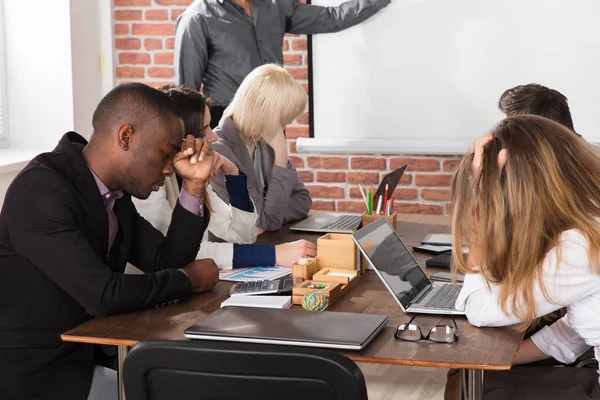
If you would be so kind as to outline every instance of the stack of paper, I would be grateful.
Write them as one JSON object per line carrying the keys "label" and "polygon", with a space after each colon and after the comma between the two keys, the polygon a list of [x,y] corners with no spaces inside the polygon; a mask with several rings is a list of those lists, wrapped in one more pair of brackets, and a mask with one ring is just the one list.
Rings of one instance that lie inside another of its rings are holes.
{"label": "stack of paper", "polygon": [[291,300],[291,296],[255,295],[249,295],[245,296],[232,296],[221,304],[221,307],[232,306],[248,307],[267,308],[277,308],[281,309],[290,308],[292,303]]}

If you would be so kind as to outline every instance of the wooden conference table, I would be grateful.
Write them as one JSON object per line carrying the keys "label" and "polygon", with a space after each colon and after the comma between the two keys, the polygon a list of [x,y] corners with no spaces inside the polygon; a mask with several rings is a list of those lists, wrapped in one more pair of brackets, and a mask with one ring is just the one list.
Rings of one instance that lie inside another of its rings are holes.
{"label": "wooden conference table", "polygon": [[[404,342],[396,340],[393,334],[398,325],[407,321],[412,317],[403,312],[373,271],[367,271],[359,284],[330,307],[329,311],[381,314],[389,317],[387,325],[375,339],[362,351],[342,351],[345,355],[356,362],[442,368],[461,368],[461,385],[462,399],[483,399],[483,370],[509,370],[523,336],[511,328],[477,328],[470,325],[464,317],[455,317],[459,332],[459,341],[451,344],[438,344],[425,341],[415,342]],[[122,378],[122,365],[130,347],[140,341],[157,340],[185,340],[184,330],[194,323],[216,311],[227,297],[231,282],[219,282],[213,290],[207,293],[193,295],[188,303],[127,314],[93,319],[61,335],[64,341],[111,345],[118,345],[119,365],[119,399],[125,399]],[[399,215],[398,232],[408,246],[419,243],[427,233],[447,233],[450,229],[447,218],[441,217]],[[293,232],[285,225],[280,231],[263,233],[257,240],[263,243],[280,243],[302,239],[316,241],[320,234]],[[453,324],[449,316],[419,315],[413,322],[425,329],[438,324]],[[420,265],[424,266],[430,255],[414,252]],[[434,273],[436,269],[426,268],[428,274]]]}

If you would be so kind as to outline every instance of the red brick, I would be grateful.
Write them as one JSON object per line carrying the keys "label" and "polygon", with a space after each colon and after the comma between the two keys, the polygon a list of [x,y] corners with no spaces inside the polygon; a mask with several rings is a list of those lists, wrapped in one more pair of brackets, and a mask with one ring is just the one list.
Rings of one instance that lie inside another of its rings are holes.
{"label": "red brick", "polygon": [[114,5],[115,7],[136,6],[150,6],[151,4],[151,0],[114,0]]}
{"label": "red brick", "polygon": [[140,82],[155,88],[160,88],[167,85],[173,85],[174,83],[174,81],[148,81],[144,82]]}
{"label": "red brick", "polygon": [[392,158],[390,161],[390,169],[394,170],[400,167],[405,164],[408,164],[407,171],[440,171],[440,164],[439,160],[433,159],[402,158]]}
{"label": "red brick", "polygon": [[157,78],[171,78],[175,75],[174,74],[173,68],[161,67],[152,67],[148,68],[148,74],[150,77]]}
{"label": "red brick", "polygon": [[308,87],[308,85],[307,84],[301,83],[301,85],[307,94],[309,94],[310,93]]}
{"label": "red brick", "polygon": [[412,183],[412,175],[410,174],[405,173],[401,178],[399,183],[402,185],[408,185]]}
{"label": "red brick", "polygon": [[449,201],[450,197],[450,190],[446,189],[435,189],[423,188],[420,193],[423,200],[438,201]]}
{"label": "red brick", "polygon": [[454,172],[458,166],[460,162],[460,160],[444,160],[443,163],[443,171],[452,172]]}
{"label": "red brick", "polygon": [[347,169],[347,158],[341,157],[328,157],[308,156],[307,161],[308,167],[312,168],[331,169]]}
{"label": "red brick", "polygon": [[180,8],[182,9],[171,9],[171,20],[175,21],[185,10],[185,8]]}
{"label": "red brick", "polygon": [[438,215],[442,215],[444,210],[442,206],[440,205],[427,204],[413,203],[395,202],[394,206],[396,211],[400,213],[413,214],[423,214]]}
{"label": "red brick", "polygon": [[336,202],[332,201],[315,200],[312,202],[312,206],[311,210],[322,211],[335,211],[335,203]]}
{"label": "red brick", "polygon": [[286,65],[302,65],[302,55],[300,54],[291,53],[287,53],[283,55],[284,63]]}
{"label": "red brick", "polygon": [[132,35],[158,36],[163,36],[168,35],[170,36],[174,34],[174,26],[171,22],[166,24],[132,24]]}
{"label": "red brick", "polygon": [[119,35],[128,35],[129,33],[129,26],[126,24],[114,24],[114,34],[118,36]]}
{"label": "red brick", "polygon": [[309,114],[308,112],[304,112],[304,113],[298,116],[295,121],[299,124],[304,124],[308,125],[309,123]]}
{"label": "red brick", "polygon": [[187,6],[191,4],[194,0],[155,0],[156,4],[163,6],[175,5],[182,6]]}
{"label": "red brick", "polygon": [[150,55],[146,53],[137,53],[125,52],[118,55],[118,60],[119,64],[150,64],[151,60],[150,59]]}
{"label": "red brick", "polygon": [[305,38],[297,38],[299,39],[295,39],[291,40],[291,47],[293,50],[297,50],[306,51],[307,49],[307,39]]}
{"label": "red brick", "polygon": [[358,213],[362,213],[366,211],[365,205],[364,202],[340,200],[341,201],[337,201],[337,211],[342,212]]}
{"label": "red brick", "polygon": [[297,168],[303,168],[304,166],[304,161],[301,157],[295,156],[290,156],[289,159],[294,167]]}
{"label": "red brick", "polygon": [[174,59],[174,54],[171,52],[167,53],[158,53],[154,54],[154,63],[157,64],[162,64],[173,65]]}
{"label": "red brick", "polygon": [[404,188],[396,188],[392,196],[397,200],[416,200],[417,198],[417,191],[416,189]]}
{"label": "red brick", "polygon": [[142,11],[140,10],[116,10],[114,15],[114,19],[117,21],[138,21],[142,20]]}
{"label": "red brick", "polygon": [[159,39],[149,38],[144,40],[144,46],[146,50],[155,50],[162,49],[162,39]]}
{"label": "red brick", "polygon": [[308,79],[308,69],[306,68],[286,68],[291,75],[296,79]]}
{"label": "red brick", "polygon": [[145,69],[142,67],[117,67],[116,70],[116,74],[117,78],[144,78],[145,76]]}
{"label": "red brick", "polygon": [[346,181],[346,172],[335,172],[321,171],[317,171],[317,173],[316,178],[317,182],[334,182],[345,183]]}
{"label": "red brick", "polygon": [[344,196],[343,187],[330,186],[314,185],[309,185],[305,187],[307,188],[312,198],[343,198]]}
{"label": "red brick", "polygon": [[115,48],[118,50],[137,50],[141,48],[141,43],[140,39],[134,38],[123,38],[121,39],[115,39]]}
{"label": "red brick", "polygon": [[307,52],[304,56],[304,65],[308,65],[309,61],[308,63],[309,57]]}
{"label": "red brick", "polygon": [[452,175],[434,174],[429,175],[425,174],[415,174],[415,185],[420,186],[450,186],[452,179]]}
{"label": "red brick", "polygon": [[282,51],[288,51],[289,49],[289,44],[288,40],[285,40],[284,38],[282,46]]}
{"label": "red brick", "polygon": [[312,171],[298,171],[298,174],[303,182],[307,183],[308,182],[313,182],[314,180],[314,175]]}
{"label": "red brick", "polygon": [[299,35],[300,34],[286,33],[285,33],[284,37],[292,38],[294,37],[298,37]]}
{"label": "red brick", "polygon": [[285,132],[286,138],[294,138],[303,137],[308,138],[309,136],[309,130],[308,126],[290,126],[286,127]]}
{"label": "red brick", "polygon": [[164,9],[152,9],[150,10],[146,10],[144,15],[146,20],[155,21],[163,21],[168,20],[168,10]]}
{"label": "red brick", "polygon": [[359,184],[359,183],[364,185],[369,184],[379,184],[379,173],[373,172],[355,172],[353,171],[348,173],[348,177],[347,181],[348,183]]}
{"label": "red brick", "polygon": [[172,38],[170,38],[166,40],[166,43],[165,48],[168,49],[174,49],[175,47],[175,40]]}
{"label": "red brick", "polygon": [[380,170],[385,170],[386,166],[386,160],[383,158],[359,157],[352,157],[351,160],[351,168],[354,169]]}
{"label": "red brick", "polygon": [[445,206],[445,209],[446,215],[452,215],[453,211],[453,208],[451,203],[447,203]]}
{"label": "red brick", "polygon": [[289,153],[297,153],[296,140],[288,140],[289,146]]}
{"label": "red brick", "polygon": [[[363,198],[359,187],[350,187],[349,190],[349,197],[352,198],[358,198],[362,199]],[[367,193],[365,188],[363,186],[363,190],[365,190],[365,197]]]}

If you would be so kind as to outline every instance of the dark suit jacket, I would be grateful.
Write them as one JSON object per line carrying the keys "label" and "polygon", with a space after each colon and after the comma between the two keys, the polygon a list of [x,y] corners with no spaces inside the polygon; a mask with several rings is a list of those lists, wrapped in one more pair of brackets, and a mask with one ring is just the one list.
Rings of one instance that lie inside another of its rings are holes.
{"label": "dark suit jacket", "polygon": [[[138,214],[128,193],[115,202],[114,209],[119,222],[119,235],[109,255],[108,248],[108,216],[94,179],[79,152],[87,142],[75,132],[65,134],[54,151],[37,156],[15,179],[7,192],[0,217],[0,399],[86,399],[90,388],[94,365],[94,346],[85,344],[62,343],[59,335],[97,316],[129,312],[188,301],[191,285],[185,274],[177,270],[195,259],[208,218],[193,215],[178,204],[173,211],[172,222],[166,238]],[[123,275],[128,260],[148,274],[142,275]]]}
{"label": "dark suit jacket", "polygon": [[[259,216],[258,226],[267,231],[275,231],[280,229],[282,224],[301,219],[307,216],[312,204],[310,194],[292,164],[288,161],[287,169],[274,165],[274,153],[271,147],[262,141],[257,143],[261,149],[264,180],[267,187],[266,195],[262,194],[252,159],[233,122],[230,118],[223,118],[215,130],[219,140],[213,144],[214,150],[231,160],[239,169],[247,175],[247,184],[249,193],[257,209]],[[228,195],[222,173],[220,173],[215,181],[211,182],[213,189],[223,201],[228,202]]]}

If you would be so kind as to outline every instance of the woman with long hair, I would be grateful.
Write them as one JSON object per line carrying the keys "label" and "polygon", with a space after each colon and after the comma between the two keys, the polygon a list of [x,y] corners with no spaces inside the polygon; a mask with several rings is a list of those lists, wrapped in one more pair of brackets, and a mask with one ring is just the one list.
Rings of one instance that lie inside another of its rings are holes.
{"label": "woman with long hair", "polygon": [[[475,143],[470,153],[459,164],[452,186],[453,220],[453,267],[466,274],[464,284],[456,304],[457,309],[466,311],[467,319],[475,326],[502,326],[514,324],[523,332],[540,317],[563,307],[567,308],[567,315],[551,325],[545,327],[521,344],[514,364],[524,364],[552,357],[567,364],[572,362],[589,347],[595,347],[596,358],[600,359],[600,219],[600,159],[584,140],[560,124],[538,116],[525,115],[506,118],[493,128],[492,132]],[[490,393],[489,398],[535,398],[549,390],[557,395],[555,381],[559,381],[563,396],[568,394],[572,398],[600,398],[598,376],[590,369],[554,368],[552,374],[521,381],[518,387],[498,383],[507,381],[501,373],[486,373],[486,391]],[[511,371],[512,375],[540,373],[534,366]],[[467,262],[460,256],[462,247],[470,247],[470,253]],[[570,375],[564,381],[553,373]]]}
{"label": "woman with long hair", "polygon": [[[222,179],[227,193],[227,203],[214,193],[211,183],[207,184],[204,207],[210,212],[210,221],[202,242],[197,259],[212,258],[220,269],[269,265],[276,264],[289,267],[300,258],[316,256],[316,245],[304,240],[277,245],[269,244],[254,244],[257,234],[257,224],[258,216],[254,205],[248,194],[246,175],[242,172],[228,159],[216,153],[212,175],[214,179]],[[214,142],[218,139],[210,127],[209,101],[200,93],[183,87],[167,86],[162,88],[178,106],[183,115],[185,132],[209,142]],[[163,233],[168,230],[172,211],[179,194],[179,187],[175,174],[165,181],[165,185],[146,200],[133,199],[136,207],[142,216]],[[215,176],[219,171],[219,178]]]}
{"label": "woman with long hair", "polygon": [[[263,230],[272,231],[277,230],[285,223],[306,217],[312,205],[311,197],[298,174],[288,158],[288,149],[284,134],[284,128],[305,110],[307,99],[306,93],[300,84],[282,67],[272,64],[266,64],[255,69],[245,78],[235,95],[231,103],[224,112],[223,117],[215,131],[219,139],[213,146],[215,150],[233,162],[248,178],[248,189],[259,214],[258,226]],[[227,199],[225,186],[222,179],[216,179],[213,187],[222,199]]]}

